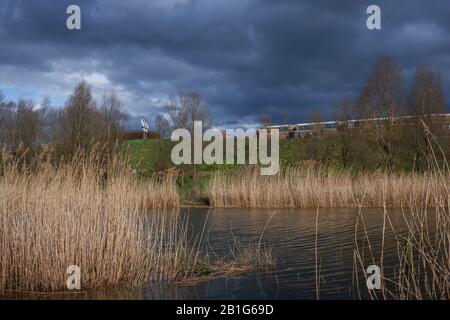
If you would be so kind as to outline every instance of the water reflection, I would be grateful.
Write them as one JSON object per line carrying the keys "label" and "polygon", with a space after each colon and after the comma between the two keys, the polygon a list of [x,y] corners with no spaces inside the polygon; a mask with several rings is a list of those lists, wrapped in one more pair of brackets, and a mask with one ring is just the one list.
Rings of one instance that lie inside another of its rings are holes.
{"label": "water reflection", "polygon": [[[188,236],[194,239],[202,239],[201,249],[219,257],[225,257],[237,239],[242,246],[258,242],[271,215],[275,212],[263,235],[263,242],[271,247],[276,264],[275,269],[268,273],[252,272],[190,285],[182,285],[162,283],[150,283],[142,288],[127,288],[100,290],[78,294],[50,295],[26,295],[16,294],[9,298],[20,299],[316,299],[316,275],[320,274],[320,299],[359,299],[354,269],[354,250],[357,243],[363,256],[364,267],[380,263],[383,221],[383,209],[364,209],[361,217],[357,209],[320,209],[317,218],[317,261],[316,257],[316,209],[296,209],[276,210],[254,209],[184,209],[180,211],[181,218],[188,226]],[[398,257],[398,249],[394,233],[387,228],[384,241],[384,265],[386,274],[393,274]],[[406,226],[401,210],[389,210],[389,220],[398,235],[406,231]],[[367,298],[367,290],[362,288],[362,298]],[[360,285],[365,285],[364,278],[359,278]],[[358,232],[354,232],[358,220]],[[316,274],[316,262],[319,269]]]}
{"label": "water reflection", "polygon": [[[263,210],[265,209],[218,209],[209,211],[205,209],[186,209],[181,212],[184,221],[188,221],[190,235],[199,238],[203,230],[207,230],[207,234],[202,236],[205,249],[221,257],[227,254],[237,238],[243,246],[257,242],[271,214],[275,213],[263,235],[264,242],[271,247],[276,261],[276,269],[270,273],[252,273],[226,279],[218,279],[183,288],[189,292],[189,299],[316,299],[316,209]],[[320,278],[320,298],[329,299],[352,299],[358,297],[354,276],[355,227],[358,217],[358,209],[320,209],[317,221],[317,262]],[[362,216],[365,228],[365,233],[359,216],[359,227],[356,239],[363,256],[363,265],[380,264],[383,217],[382,209],[364,209]],[[385,235],[384,266],[387,273],[395,271],[390,267],[397,262],[397,245],[394,241],[394,233],[388,230]],[[400,210],[391,210],[388,215],[396,232],[401,233],[407,229]],[[166,299],[177,299],[168,290],[161,298]],[[363,290],[362,297],[366,297],[367,290]],[[360,283],[364,284],[364,279],[360,278]]]}

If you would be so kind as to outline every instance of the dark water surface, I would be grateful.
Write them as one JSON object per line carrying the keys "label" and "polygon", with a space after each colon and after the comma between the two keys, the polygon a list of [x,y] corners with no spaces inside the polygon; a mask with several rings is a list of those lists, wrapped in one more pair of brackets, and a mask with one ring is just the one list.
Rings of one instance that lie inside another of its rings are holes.
{"label": "dark water surface", "polygon": [[[181,213],[190,225],[189,234],[200,236],[205,226],[206,233],[203,237],[209,252],[213,252],[220,257],[226,256],[237,238],[241,246],[257,243],[266,225],[268,225],[263,235],[265,245],[271,247],[275,262],[275,269],[270,272],[254,272],[205,282],[190,286],[164,285],[150,286],[140,293],[141,299],[316,299],[316,209],[297,209],[279,210],[257,209],[185,209]],[[358,216],[358,209],[321,209],[318,214],[317,223],[317,261],[320,277],[320,299],[352,299],[359,298],[357,287],[354,277],[354,249],[357,242],[363,255],[365,268],[373,264],[372,255],[376,265],[380,263],[383,222],[383,211],[379,209],[364,209],[362,213],[367,234],[366,236],[360,217],[358,237],[355,243],[355,228]],[[398,260],[397,247],[393,232],[387,231],[385,236],[384,255],[384,272],[394,272],[392,266]],[[402,233],[407,228],[400,210],[389,210],[389,218],[397,233]],[[359,284],[362,298],[367,297],[367,291],[364,278],[360,277]],[[386,230],[390,230],[389,222],[386,218]],[[272,213],[276,214],[270,219]]]}
{"label": "dark water surface", "polygon": [[[360,216],[357,209],[320,209],[317,218],[317,258],[318,272],[316,273],[316,209],[214,209],[181,209],[181,219],[187,223],[189,236],[197,239],[202,237],[202,249],[224,258],[237,240],[242,247],[258,243],[265,226],[267,227],[262,237],[264,245],[270,247],[275,261],[275,268],[269,272],[253,272],[235,275],[190,285],[162,284],[150,284],[142,289],[128,289],[100,290],[72,297],[86,299],[316,299],[316,274],[320,277],[319,299],[351,299],[368,298],[365,280],[360,267],[358,287],[355,280],[354,261],[354,250],[357,243],[364,258],[364,269],[373,264],[380,264],[383,223],[383,209],[364,209]],[[390,227],[391,223],[397,234],[403,234],[407,228],[401,210],[389,210],[384,243],[384,270],[386,275],[392,274],[398,258],[398,246]],[[359,228],[355,238],[355,227],[358,220]],[[18,297],[22,298],[41,298],[38,296]],[[55,296],[55,298],[70,298],[70,296]],[[54,298],[43,295],[43,299]],[[364,220],[365,231],[360,217]]]}

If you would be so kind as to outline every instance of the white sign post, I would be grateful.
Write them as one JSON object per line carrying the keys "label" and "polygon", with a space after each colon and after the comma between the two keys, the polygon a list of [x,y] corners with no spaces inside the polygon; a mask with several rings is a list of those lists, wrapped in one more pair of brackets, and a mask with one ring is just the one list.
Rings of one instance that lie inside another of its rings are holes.
{"label": "white sign post", "polygon": [[149,123],[143,118],[141,120],[141,125],[143,133],[143,139],[146,140],[147,140],[148,136],[149,127]]}

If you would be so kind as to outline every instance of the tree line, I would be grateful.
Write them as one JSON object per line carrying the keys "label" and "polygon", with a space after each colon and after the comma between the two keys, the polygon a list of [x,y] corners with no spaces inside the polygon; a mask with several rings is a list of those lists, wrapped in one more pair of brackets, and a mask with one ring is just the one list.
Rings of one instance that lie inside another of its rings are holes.
{"label": "tree line", "polygon": [[[0,90],[0,148],[6,150],[30,163],[45,146],[51,146],[53,152],[58,159],[69,159],[78,151],[88,151],[94,146],[99,146],[106,151],[112,151],[121,139],[125,123],[129,116],[123,109],[123,104],[118,95],[113,91],[105,93],[99,104],[93,97],[91,85],[84,81],[80,81],[76,86],[62,108],[53,107],[49,99],[45,98],[40,104],[28,99],[20,99],[16,101],[6,101]],[[155,115],[154,127],[161,138],[168,137],[171,131],[178,128],[186,128],[192,132],[194,121],[202,121],[205,128],[209,128],[212,124],[212,118],[208,106],[199,93],[192,91],[187,91],[171,97],[165,108],[165,113]]]}
{"label": "tree line", "polygon": [[6,101],[0,91],[0,144],[2,148],[22,157],[28,162],[32,161],[36,154],[40,152],[45,145],[51,145],[57,158],[69,158],[79,150],[88,150],[97,143],[104,148],[112,149],[119,138],[125,122],[128,116],[123,110],[123,105],[117,94],[112,91],[104,94],[99,105],[93,97],[90,85],[84,81],[80,81],[62,108],[56,108],[52,106],[50,101],[47,97],[39,104],[31,100],[21,99],[17,102],[11,101]]}
{"label": "tree line", "polygon": [[[447,154],[449,150],[449,130],[433,115],[447,113],[447,107],[444,95],[442,82],[439,72],[427,66],[417,67],[411,87],[407,91],[402,71],[389,56],[380,58],[374,65],[368,79],[358,96],[342,98],[332,109],[333,118],[340,123],[334,133],[327,132],[319,125],[313,127],[313,134],[305,141],[304,158],[325,162],[337,162],[345,167],[356,166],[363,168],[373,168],[384,167],[391,168],[422,169],[426,168],[433,154],[429,141],[429,133],[433,136]],[[0,91],[0,147],[22,156],[29,162],[46,145],[51,145],[58,158],[70,158],[78,149],[87,150],[97,143],[111,150],[120,138],[126,120],[128,116],[118,95],[112,91],[104,94],[99,104],[93,97],[91,87],[84,80],[76,85],[63,108],[54,108],[48,98],[38,104],[31,100],[6,101]],[[173,129],[182,128],[193,130],[193,121],[202,121],[204,128],[210,127],[213,120],[208,106],[197,92],[189,91],[170,97],[164,112],[156,115],[154,119],[154,128],[161,137],[168,137]],[[323,122],[323,111],[319,108],[311,111],[310,122]],[[363,121],[356,128],[349,125],[351,119],[382,119],[378,121]],[[271,115],[260,115],[261,125],[266,126],[272,122]],[[288,124],[288,113],[284,112],[280,116],[284,124]],[[402,120],[405,116],[412,116],[413,120]]]}
{"label": "tree line", "polygon": [[[387,167],[388,168],[425,169],[429,163],[432,152],[429,141],[430,132],[443,149],[445,154],[449,152],[449,122],[432,115],[448,113],[440,73],[429,66],[421,66],[416,69],[411,87],[407,90],[401,69],[394,62],[388,55],[378,59],[374,65],[368,78],[359,95],[354,97],[345,97],[336,103],[332,109],[332,119],[338,122],[337,129],[334,133],[325,133],[321,125],[312,127],[313,134],[306,141],[306,146],[307,157],[324,162],[337,160],[343,167],[354,166],[365,168]],[[310,122],[315,123],[324,121],[323,111],[318,108],[312,111],[310,115]],[[272,119],[270,115],[260,115],[261,125],[268,125]],[[348,124],[354,119],[379,119],[375,121],[359,121],[357,127]],[[331,151],[332,146],[339,151],[338,157]],[[284,113],[281,117],[286,125],[288,116]]]}

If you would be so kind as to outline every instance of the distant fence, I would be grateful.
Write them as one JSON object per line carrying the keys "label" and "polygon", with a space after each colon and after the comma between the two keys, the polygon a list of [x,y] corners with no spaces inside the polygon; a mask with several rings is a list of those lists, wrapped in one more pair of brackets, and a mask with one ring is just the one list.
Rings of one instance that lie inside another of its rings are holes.
{"label": "distant fence", "polygon": [[[311,134],[318,129],[325,131],[332,131],[337,130],[341,125],[350,128],[357,128],[367,123],[371,123],[375,125],[381,125],[389,120],[394,124],[399,124],[410,123],[418,118],[417,116],[404,116],[402,117],[381,118],[361,119],[354,119],[342,121],[333,121],[317,122],[293,124],[277,125],[264,126],[261,128],[269,130],[275,129],[279,129],[280,138],[295,137],[304,137]],[[431,116],[443,124],[446,129],[450,129],[450,114],[435,114]]]}

